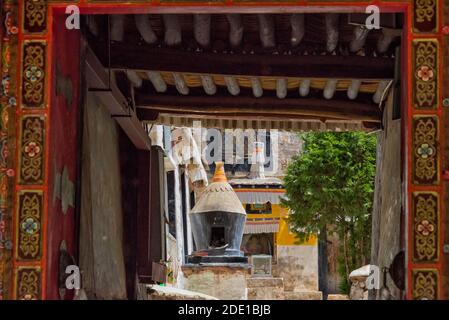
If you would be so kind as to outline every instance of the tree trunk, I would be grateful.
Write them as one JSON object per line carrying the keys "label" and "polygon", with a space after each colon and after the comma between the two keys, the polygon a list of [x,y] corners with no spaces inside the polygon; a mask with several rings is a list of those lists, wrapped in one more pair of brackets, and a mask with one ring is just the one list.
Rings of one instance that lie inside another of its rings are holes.
{"label": "tree trunk", "polygon": [[318,255],[319,261],[318,260],[319,276],[319,290],[322,291],[324,301],[327,297],[328,293],[328,265],[327,242],[327,229],[325,225],[324,228],[320,232],[318,242],[318,251],[319,251]]}
{"label": "tree trunk", "polygon": [[343,249],[344,253],[345,269],[345,279],[348,284],[349,284],[349,264],[348,251],[347,234],[347,230],[345,225],[343,235]]}

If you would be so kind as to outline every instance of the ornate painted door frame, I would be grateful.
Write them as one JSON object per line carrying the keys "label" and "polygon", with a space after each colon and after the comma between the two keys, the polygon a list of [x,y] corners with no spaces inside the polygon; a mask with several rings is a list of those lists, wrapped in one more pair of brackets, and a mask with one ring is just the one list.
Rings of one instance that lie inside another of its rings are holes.
{"label": "ornate painted door frame", "polygon": [[443,204],[448,201],[448,176],[449,164],[448,147],[444,143],[448,131],[449,85],[447,70],[449,22],[449,0],[410,0],[344,1],[334,2],[326,0],[317,1],[289,0],[274,1],[228,0],[197,1],[181,0],[138,0],[134,1],[82,0],[75,1],[41,0],[4,0],[2,22],[4,28],[1,41],[1,72],[2,80],[0,104],[0,299],[46,299],[47,240],[48,192],[50,126],[49,122],[50,98],[53,70],[51,52],[53,14],[71,4],[77,4],[83,13],[92,12],[112,13],[117,12],[187,12],[191,10],[200,10],[204,12],[223,12],[227,10],[255,10],[274,11],[287,8],[292,11],[306,6],[321,10],[335,10],[351,7],[363,10],[368,4],[375,4],[385,11],[401,11],[405,13],[407,30],[403,45],[404,62],[403,109],[403,125],[406,191],[407,299],[437,299],[448,298],[446,282],[447,262],[442,246],[449,241],[444,229],[449,211]]}

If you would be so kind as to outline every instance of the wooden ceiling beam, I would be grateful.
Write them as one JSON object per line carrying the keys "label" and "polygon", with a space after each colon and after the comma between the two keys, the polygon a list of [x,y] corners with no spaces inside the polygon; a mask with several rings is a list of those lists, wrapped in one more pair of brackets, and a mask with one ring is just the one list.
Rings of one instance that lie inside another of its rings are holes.
{"label": "wooden ceiling beam", "polygon": [[304,114],[300,112],[287,114],[270,112],[267,114],[261,113],[260,111],[252,109],[248,110],[245,109],[228,111],[224,110],[225,111],[220,110],[220,113],[205,110],[201,110],[197,108],[191,109],[192,108],[186,109],[185,107],[152,105],[151,108],[141,107],[137,108],[137,114],[151,115],[152,116],[144,119],[139,117],[140,120],[147,120],[151,121],[156,119],[158,114],[166,114],[185,117],[187,116],[192,117],[200,117],[216,119],[231,119],[235,120],[239,119],[244,120],[253,120],[272,119],[281,120],[316,119],[323,121],[329,120],[350,121],[361,121],[379,123],[379,121],[371,119],[360,119],[338,116],[337,117],[326,115],[316,115]]}
{"label": "wooden ceiling beam", "polygon": [[[352,122],[358,120],[350,119],[318,116],[302,115],[292,115],[278,114],[260,115],[260,113],[233,113],[217,114],[205,112],[198,112],[200,113],[190,114],[189,118],[199,119],[197,120],[206,119],[233,120],[246,120],[269,121],[303,121],[318,120],[322,122],[331,121],[345,121]],[[140,121],[156,121],[160,115],[165,116],[182,117],[187,117],[184,113],[180,114],[177,110],[157,110],[142,108],[138,108],[135,110]],[[380,128],[381,124],[379,121],[364,121],[360,120],[366,128],[376,129]]]}
{"label": "wooden ceiling beam", "polygon": [[305,97],[309,94],[310,90],[311,79],[304,79],[302,80],[301,80],[299,88],[299,93],[301,97]]}
{"label": "wooden ceiling beam", "polygon": [[353,39],[350,43],[349,47],[351,52],[357,52],[362,49],[365,45],[368,35],[370,30],[366,28],[363,26],[355,26],[354,30]]}
{"label": "wooden ceiling beam", "polygon": [[[261,115],[260,113],[242,112],[238,113],[226,112],[222,114],[218,114],[210,112],[204,112],[200,111],[195,113],[189,114],[189,118],[208,119],[217,119],[240,120],[275,120],[279,121],[281,120],[285,121],[292,120],[321,120],[319,121],[334,120],[343,121],[346,119],[330,117],[322,117],[303,115],[289,115],[272,113],[268,115]],[[156,121],[159,115],[178,116],[186,117],[186,114],[170,107],[162,106],[154,106],[154,109],[142,108],[140,107],[136,109],[136,113],[141,121]],[[373,122],[367,121],[367,123],[372,123],[376,124],[379,122]]]}
{"label": "wooden ceiling beam", "polygon": [[329,100],[332,99],[336,91],[338,81],[334,79],[329,79],[328,81],[327,79],[323,92],[323,96],[324,98]]}
{"label": "wooden ceiling beam", "polygon": [[358,95],[360,89],[361,83],[361,81],[357,79],[353,80],[352,80],[350,85],[347,90],[347,97],[352,100],[356,99]]}
{"label": "wooden ceiling beam", "polygon": [[251,80],[251,84],[252,90],[254,97],[259,98],[263,96],[263,90],[262,85],[260,79],[256,77],[252,77]]}
{"label": "wooden ceiling beam", "polygon": [[[394,59],[381,57],[354,56],[314,55],[301,56],[295,55],[249,54],[228,54],[205,52],[197,52],[168,48],[164,48],[147,45],[139,45],[113,42],[111,46],[111,68],[116,69],[130,69],[152,71],[163,71],[211,74],[240,75],[286,77],[324,78],[347,79],[394,79]],[[108,51],[106,43],[97,41],[90,43],[106,67],[108,61],[107,56]]]}
{"label": "wooden ceiling beam", "polygon": [[290,18],[291,28],[292,28],[291,37],[290,41],[292,46],[295,47],[299,45],[303,38],[305,33],[304,14],[292,14]]}
{"label": "wooden ceiling beam", "polygon": [[378,87],[374,95],[373,96],[373,102],[377,104],[378,104],[381,102],[384,97],[385,91],[387,88],[389,84],[389,81],[381,81],[378,85]]}
{"label": "wooden ceiling beam", "polygon": [[311,116],[315,117],[380,122],[381,117],[381,113],[377,106],[353,101],[346,101],[318,99],[309,98],[305,99],[290,98],[280,99],[276,97],[265,96],[258,98],[250,96],[241,96],[237,97],[216,95],[212,96],[177,96],[165,94],[144,94],[136,91],[135,101],[138,108],[144,108],[155,111],[162,112],[174,112],[180,114],[200,114],[233,115],[252,114],[260,116],[276,115],[295,116]]}
{"label": "wooden ceiling beam", "polygon": [[143,40],[147,43],[152,44],[157,42],[157,36],[153,30],[152,25],[151,27],[150,19],[149,15],[141,14],[139,14],[134,16],[135,22],[136,27],[140,34]]}
{"label": "wooden ceiling beam", "polygon": [[232,47],[235,47],[240,46],[241,42],[242,42],[244,29],[243,24],[242,18],[240,14],[227,14],[226,17],[229,24],[229,41]]}
{"label": "wooden ceiling beam", "polygon": [[261,42],[263,47],[266,48],[272,48],[276,46],[275,33],[275,22],[273,16],[268,14],[260,14],[258,15],[259,25],[259,33]]}
{"label": "wooden ceiling beam", "polygon": [[122,14],[117,14],[113,15],[108,15],[111,20],[111,40],[120,42],[124,40],[124,30],[125,20],[126,16]]}
{"label": "wooden ceiling beam", "polygon": [[167,85],[159,72],[152,71],[148,71],[147,74],[148,77],[153,86],[158,93],[161,93],[167,91]]}
{"label": "wooden ceiling beam", "polygon": [[287,79],[283,78],[280,78],[276,80],[276,94],[279,99],[283,99],[286,98],[288,92],[287,83]]}
{"label": "wooden ceiling beam", "polygon": [[383,28],[382,30],[382,34],[379,38],[377,44],[377,51],[382,54],[386,52],[395,38],[400,37],[402,30],[398,29],[393,29]]}
{"label": "wooden ceiling beam", "polygon": [[328,52],[332,52],[336,50],[338,44],[339,36],[339,30],[338,26],[339,22],[339,14],[337,13],[329,13],[325,15],[326,38],[326,47]]}
{"label": "wooden ceiling beam", "polygon": [[194,37],[197,43],[204,48],[209,47],[210,43],[210,38],[211,38],[210,34],[211,30],[211,16],[208,14],[194,14],[193,18],[194,32]]}
{"label": "wooden ceiling beam", "polygon": [[166,45],[171,46],[177,46],[181,44],[182,40],[182,33],[178,15],[172,14],[166,14],[164,15],[163,16],[163,21],[165,28],[164,40]]}

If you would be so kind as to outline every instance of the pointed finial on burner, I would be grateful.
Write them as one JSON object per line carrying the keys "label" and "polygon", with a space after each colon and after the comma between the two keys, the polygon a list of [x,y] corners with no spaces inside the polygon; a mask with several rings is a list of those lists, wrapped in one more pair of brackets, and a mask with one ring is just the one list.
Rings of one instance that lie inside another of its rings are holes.
{"label": "pointed finial on burner", "polygon": [[224,163],[222,162],[215,162],[216,168],[215,167],[215,172],[213,178],[213,182],[227,182],[227,179],[225,173],[224,167]]}

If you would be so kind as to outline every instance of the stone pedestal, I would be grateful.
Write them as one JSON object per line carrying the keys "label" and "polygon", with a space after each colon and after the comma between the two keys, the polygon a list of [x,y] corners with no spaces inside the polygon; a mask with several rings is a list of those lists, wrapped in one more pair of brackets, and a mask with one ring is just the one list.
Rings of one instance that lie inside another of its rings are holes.
{"label": "stone pedestal", "polygon": [[247,279],[250,274],[250,266],[245,263],[219,264],[221,263],[210,263],[206,264],[187,264],[181,267],[184,277],[184,289],[203,293],[220,299],[231,300],[247,300]]}

